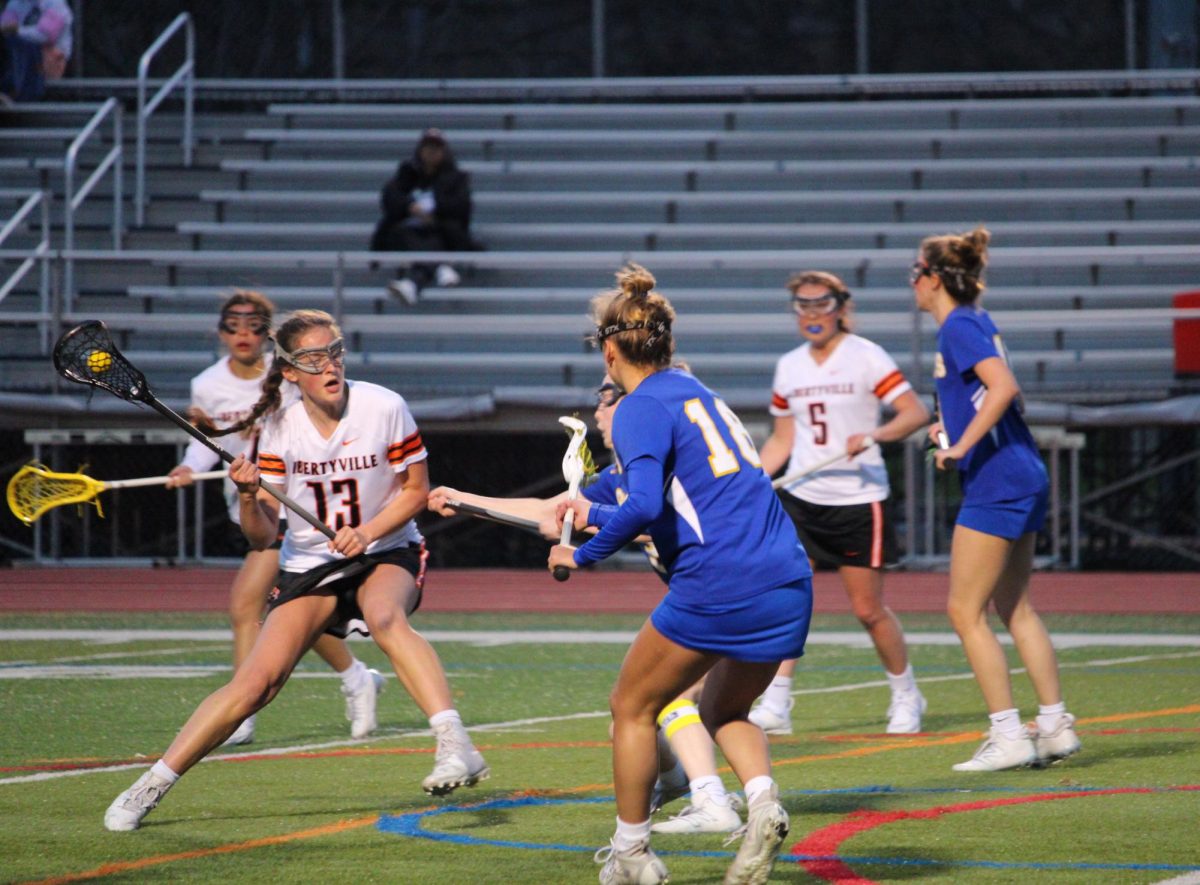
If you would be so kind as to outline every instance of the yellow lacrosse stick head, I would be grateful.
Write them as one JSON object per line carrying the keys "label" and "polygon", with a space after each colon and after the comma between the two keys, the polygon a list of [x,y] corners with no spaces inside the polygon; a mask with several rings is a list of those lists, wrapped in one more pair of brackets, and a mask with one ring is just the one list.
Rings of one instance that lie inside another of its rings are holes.
{"label": "yellow lacrosse stick head", "polygon": [[20,469],[10,480],[7,486],[7,499],[10,509],[16,517],[27,525],[32,525],[43,513],[59,505],[93,503],[99,515],[104,516],[98,496],[105,488],[105,483],[81,473],[63,473],[55,472],[36,462],[31,462]]}

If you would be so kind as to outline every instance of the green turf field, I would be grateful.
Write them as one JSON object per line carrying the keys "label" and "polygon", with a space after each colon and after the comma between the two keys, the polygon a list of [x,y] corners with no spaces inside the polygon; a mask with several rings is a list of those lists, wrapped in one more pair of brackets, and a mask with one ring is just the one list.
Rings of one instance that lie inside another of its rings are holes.
{"label": "green turf field", "polygon": [[[338,684],[318,659],[307,657],[274,704],[259,715],[256,741],[235,762],[213,757],[189,773],[136,833],[110,834],[102,828],[103,809],[163,750],[196,704],[227,678],[227,643],[218,616],[74,615],[0,616],[0,881],[107,881],[566,883],[596,882],[592,853],[610,837],[614,817],[605,701],[626,646],[609,634],[635,630],[641,619],[621,616],[418,615],[443,657],[463,715],[492,768],[492,780],[439,801],[424,796],[418,783],[432,765],[431,741],[415,706],[392,677],[380,702],[380,730],[367,742],[350,741]],[[1200,617],[1047,617],[1059,644],[1065,693],[1085,747],[1082,753],[1050,769],[967,775],[949,769],[973,753],[986,722],[980,696],[942,616],[905,616],[918,676],[929,703],[924,735],[897,738],[880,735],[888,694],[864,633],[849,618],[817,618],[808,656],[796,680],[795,735],[772,739],[773,759],[793,828],[771,881],[1018,882],[1200,882]],[[675,883],[719,882],[734,849],[719,836],[654,837]],[[1023,716],[1036,712],[1028,681],[1013,679]],[[370,665],[384,669],[384,658],[372,644],[359,642],[353,650]],[[530,642],[513,631],[559,631],[552,642]],[[23,638],[24,630],[59,631]]]}

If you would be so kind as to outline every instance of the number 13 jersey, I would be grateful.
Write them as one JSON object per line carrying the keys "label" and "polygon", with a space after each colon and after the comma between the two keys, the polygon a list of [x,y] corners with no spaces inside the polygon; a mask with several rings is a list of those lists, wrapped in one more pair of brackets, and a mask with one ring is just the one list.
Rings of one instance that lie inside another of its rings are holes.
{"label": "number 13 jersey", "polygon": [[[878,426],[881,404],[888,404],[912,388],[889,355],[875,343],[852,334],[845,335],[824,362],[817,364],[807,343],[781,356],[776,366],[770,412],[773,416],[794,418],[794,441],[786,473],[794,473],[846,450],[847,438],[856,433],[866,433]],[[889,493],[887,472],[878,446],[839,462],[786,486],[789,493],[810,503],[833,506],[868,503],[885,500]]]}
{"label": "number 13 jersey", "polygon": [[[283,487],[285,493],[335,531],[345,525],[358,526],[375,517],[402,490],[399,475],[411,465],[427,458],[421,435],[403,397],[374,383],[347,381],[348,401],[344,415],[328,440],[320,435],[299,400],[263,424],[258,461],[263,480]],[[289,519],[280,557],[282,570],[299,573],[337,558],[328,550],[326,537],[297,516]],[[369,545],[367,553],[375,553],[423,541],[412,520]]]}

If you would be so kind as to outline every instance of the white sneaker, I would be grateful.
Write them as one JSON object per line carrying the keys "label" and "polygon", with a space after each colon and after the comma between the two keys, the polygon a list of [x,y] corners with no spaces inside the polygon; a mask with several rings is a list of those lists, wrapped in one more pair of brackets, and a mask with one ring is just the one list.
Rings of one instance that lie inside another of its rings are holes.
{"label": "white sneaker", "polygon": [[918,690],[893,693],[892,700],[887,712],[888,722],[886,730],[888,734],[912,734],[921,732],[922,716],[928,706],[926,700]]}
{"label": "white sneaker", "polygon": [[1039,765],[1049,765],[1077,753],[1081,748],[1081,743],[1073,727],[1076,718],[1069,713],[1062,713],[1054,730],[1044,734],[1040,732],[1035,724],[1029,726],[1034,741]]}
{"label": "white sneaker", "polygon": [[969,761],[951,766],[953,770],[966,772],[989,771],[998,771],[1024,767],[1036,763],[1038,756],[1034,743],[1026,731],[1019,738],[1009,738],[998,732],[994,728],[989,731],[988,737]]}
{"label": "white sneaker", "polygon": [[351,738],[364,738],[377,728],[376,711],[378,694],[382,693],[385,681],[383,675],[373,669],[367,669],[368,678],[364,679],[362,687],[358,691],[350,690],[343,684],[341,690],[346,699],[346,718],[351,722]]}
{"label": "white sneaker", "polygon": [[419,289],[417,285],[413,280],[406,278],[402,278],[391,281],[387,286],[388,290],[391,294],[410,306],[415,306],[419,300]]}
{"label": "white sneaker", "polygon": [[458,286],[461,281],[459,273],[449,264],[440,264],[436,270],[436,282],[439,287],[448,288]]}
{"label": "white sneaker", "polygon": [[603,885],[657,885],[668,881],[669,875],[667,868],[650,847],[648,840],[631,849],[623,851],[617,849],[614,841],[610,841],[610,845],[600,849],[594,854],[594,862],[604,864],[599,874],[599,882]]}
{"label": "white sneaker", "polygon": [[447,795],[460,786],[472,786],[490,777],[490,770],[481,754],[476,750],[460,724],[447,724],[434,729],[437,740],[437,748],[434,770],[421,782],[425,793],[436,796]]}
{"label": "white sneaker", "polygon": [[788,814],[778,800],[778,786],[773,784],[769,792],[762,794],[750,805],[747,823],[733,833],[725,844],[729,844],[740,836],[743,841],[723,880],[724,885],[760,885],[767,881],[783,842],[789,832],[790,824]]}
{"label": "white sneaker", "polygon": [[672,834],[731,833],[743,824],[741,818],[731,805],[719,805],[711,801],[706,801],[698,804],[690,804],[678,814],[665,821],[653,824],[651,828],[653,833]]}
{"label": "white sneaker", "polygon": [[222,745],[227,747],[245,745],[253,742],[255,729],[255,713],[244,720],[232,734],[224,741]]}
{"label": "white sneaker", "polygon": [[789,698],[787,711],[781,714],[769,707],[764,703],[750,711],[748,718],[750,722],[761,728],[766,734],[789,735],[793,733],[790,713],[795,700]]}
{"label": "white sneaker", "polygon": [[118,795],[106,811],[104,818],[104,824],[107,830],[117,832],[133,831],[139,828],[142,819],[156,807],[173,784],[148,770],[128,789]]}

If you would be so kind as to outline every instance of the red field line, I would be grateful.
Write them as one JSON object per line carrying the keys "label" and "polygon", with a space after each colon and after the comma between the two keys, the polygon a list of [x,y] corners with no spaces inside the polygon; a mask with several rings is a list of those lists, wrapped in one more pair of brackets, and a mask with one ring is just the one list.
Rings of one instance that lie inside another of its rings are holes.
{"label": "red field line", "polygon": [[[224,612],[233,570],[209,568],[45,568],[29,567],[0,572],[0,611],[133,611]],[[421,607],[427,612],[646,613],[662,598],[663,586],[655,576],[642,572],[579,572],[567,586],[555,583],[546,571],[536,570],[432,570]],[[1045,613],[1200,614],[1200,577],[1193,573],[1036,573],[1030,590],[1035,606]],[[902,612],[944,612],[948,577],[941,573],[898,572],[887,577],[884,588],[889,607]],[[850,614],[850,606],[834,572],[821,572],[814,580],[816,610],[821,613]]]}

